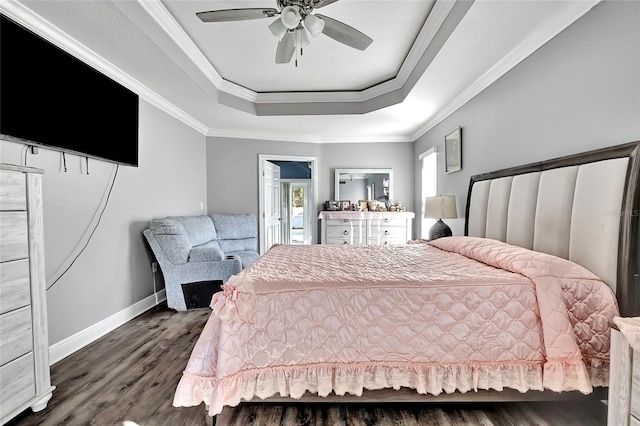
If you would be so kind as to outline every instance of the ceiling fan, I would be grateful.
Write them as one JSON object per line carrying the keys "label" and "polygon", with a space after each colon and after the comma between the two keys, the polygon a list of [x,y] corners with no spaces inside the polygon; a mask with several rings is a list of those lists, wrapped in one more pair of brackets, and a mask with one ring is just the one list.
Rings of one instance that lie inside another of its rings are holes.
{"label": "ceiling fan", "polygon": [[280,16],[269,25],[270,30],[279,40],[276,52],[275,62],[279,64],[290,62],[298,47],[302,56],[302,47],[310,43],[307,32],[316,37],[321,33],[341,43],[359,50],[364,50],[372,43],[372,39],[354,28],[335,19],[319,14],[313,14],[314,9],[322,8],[339,0],[276,0],[278,8],[249,8],[206,11],[195,13],[204,22],[222,22],[248,20]]}

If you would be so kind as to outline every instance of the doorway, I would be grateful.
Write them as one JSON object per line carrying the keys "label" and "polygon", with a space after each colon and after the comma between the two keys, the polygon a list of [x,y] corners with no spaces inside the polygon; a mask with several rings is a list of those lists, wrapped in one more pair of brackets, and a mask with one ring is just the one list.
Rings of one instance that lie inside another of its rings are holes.
{"label": "doorway", "polygon": [[311,217],[312,212],[310,194],[310,179],[281,179],[281,192],[282,196],[281,200],[282,222],[282,237],[281,242],[284,244],[311,244],[311,225],[313,221]]}
{"label": "doorway", "polygon": [[[318,181],[317,177],[318,163],[317,157],[277,155],[259,154],[259,240],[260,254],[265,253],[274,243],[297,244],[314,244],[317,240],[317,229],[315,217],[317,213],[317,207]],[[274,227],[267,227],[267,212],[274,212],[273,205],[276,201],[278,205],[279,236],[268,231]],[[289,177],[289,166],[307,169],[308,173],[304,178]],[[279,177],[278,190],[268,185],[276,185],[267,177],[267,172],[275,168],[280,170]],[[279,196],[277,202],[273,197],[274,193]]]}

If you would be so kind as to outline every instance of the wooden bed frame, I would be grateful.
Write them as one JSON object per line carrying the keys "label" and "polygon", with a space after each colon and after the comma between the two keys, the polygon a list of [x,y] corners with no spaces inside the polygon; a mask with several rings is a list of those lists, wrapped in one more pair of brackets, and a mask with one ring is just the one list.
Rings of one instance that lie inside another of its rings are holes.
{"label": "wooden bed frame", "polygon": [[[622,316],[640,315],[640,252],[637,246],[640,241],[640,141],[583,153],[472,176],[470,182],[466,210],[465,235],[470,235],[469,223],[474,186],[480,182],[568,167],[580,166],[607,160],[628,158],[620,208],[614,210],[620,212],[620,220],[617,239],[617,283],[607,283],[614,288]],[[398,390],[389,389],[366,391],[359,397],[348,395],[340,396],[333,394],[323,398],[309,392],[300,399],[275,396],[263,400],[255,398],[250,402],[287,403],[353,403],[410,402],[433,403],[462,402],[495,402],[557,400],[566,400],[590,398],[602,400],[607,398],[607,388],[594,388],[593,394],[585,395],[576,391],[559,393],[548,390],[544,391],[529,391],[524,393],[511,389],[501,391],[489,390],[470,391],[465,393],[455,392],[451,394],[443,393],[437,396],[417,393],[412,389],[403,388]]]}

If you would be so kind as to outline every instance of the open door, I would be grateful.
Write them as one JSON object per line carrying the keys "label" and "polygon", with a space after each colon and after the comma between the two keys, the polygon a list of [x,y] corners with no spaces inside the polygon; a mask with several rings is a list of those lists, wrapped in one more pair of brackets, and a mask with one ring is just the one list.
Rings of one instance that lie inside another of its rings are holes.
{"label": "open door", "polygon": [[264,244],[261,248],[261,253],[266,252],[272,246],[281,242],[281,222],[280,199],[280,167],[269,161],[264,160],[263,169],[263,205],[264,227]]}

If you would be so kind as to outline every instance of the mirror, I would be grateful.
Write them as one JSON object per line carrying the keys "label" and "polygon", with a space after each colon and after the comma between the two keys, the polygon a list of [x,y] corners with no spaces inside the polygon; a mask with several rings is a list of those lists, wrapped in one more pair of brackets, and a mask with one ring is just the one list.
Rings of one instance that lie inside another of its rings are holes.
{"label": "mirror", "polygon": [[393,200],[393,173],[392,169],[335,169],[335,180],[334,201],[341,201],[347,200],[352,203],[358,203],[359,200],[367,200],[388,201]]}

